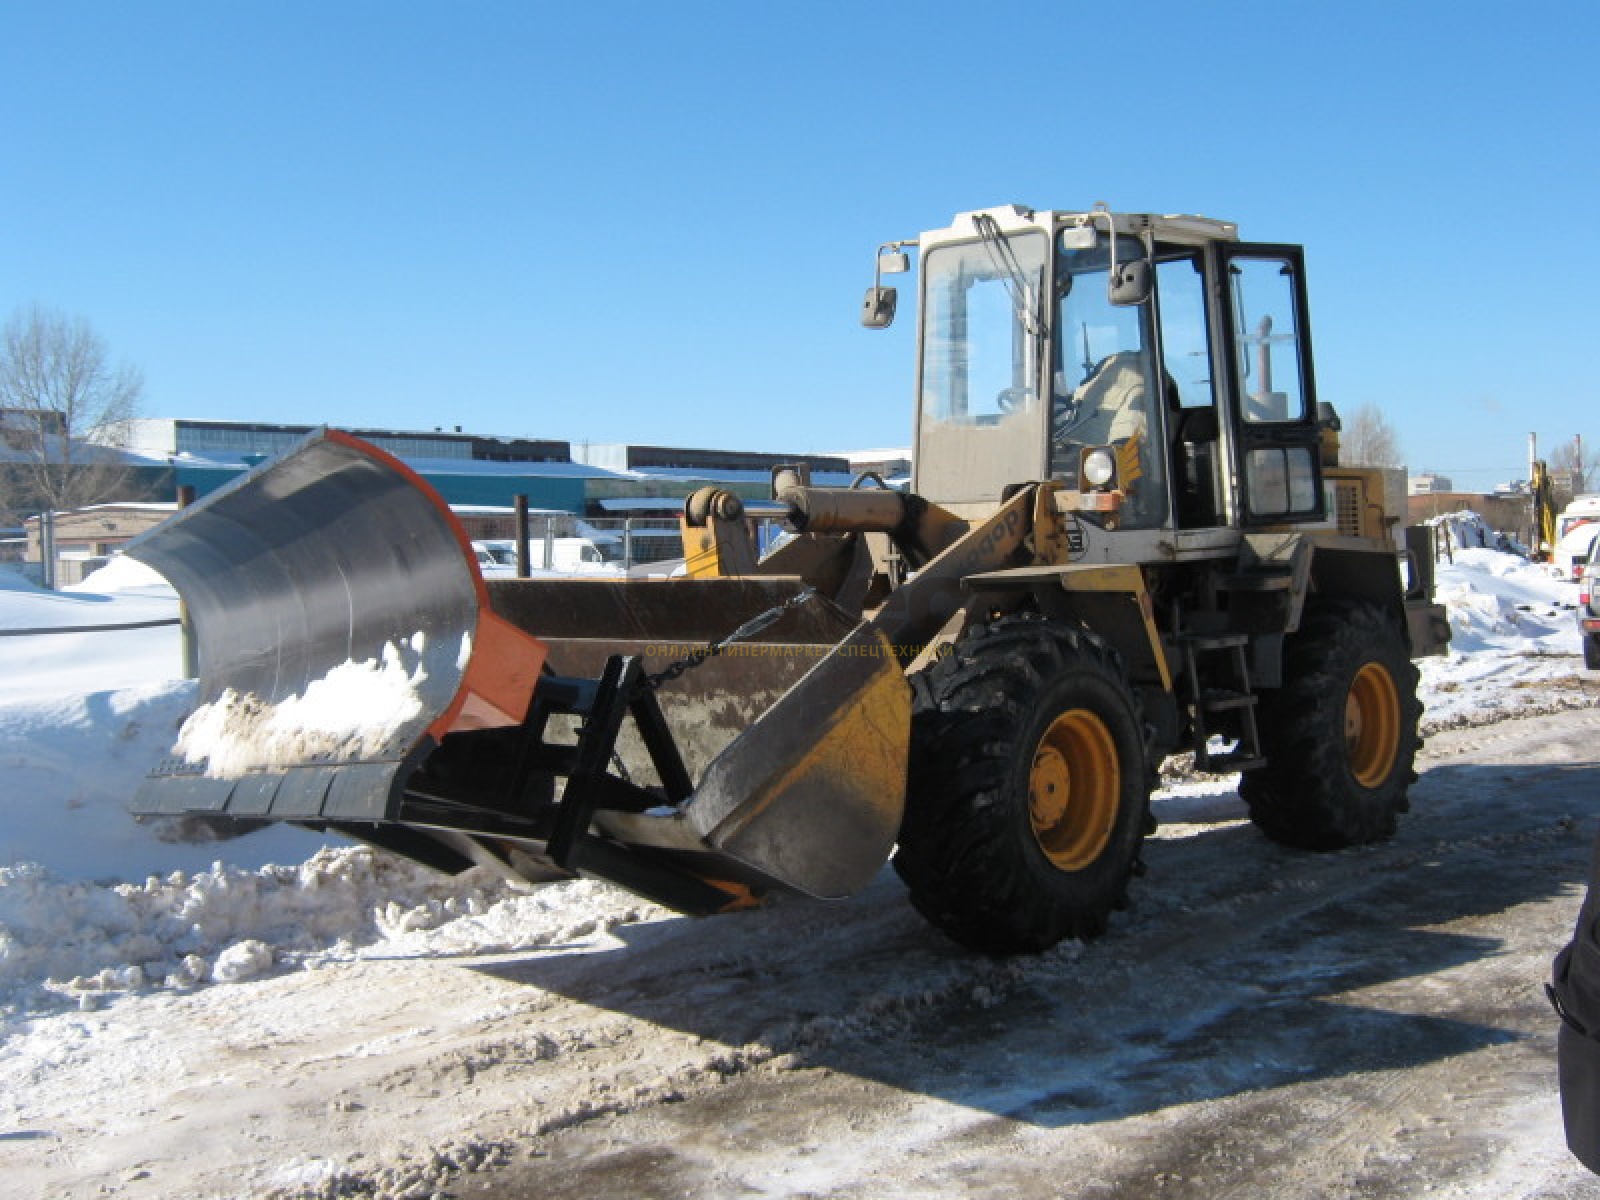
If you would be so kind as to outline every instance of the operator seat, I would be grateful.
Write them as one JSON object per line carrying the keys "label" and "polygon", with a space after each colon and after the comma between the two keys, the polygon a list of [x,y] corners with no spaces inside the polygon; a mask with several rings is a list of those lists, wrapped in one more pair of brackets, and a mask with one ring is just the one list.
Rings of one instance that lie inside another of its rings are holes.
{"label": "operator seat", "polygon": [[1216,462],[1218,450],[1219,422],[1215,405],[1207,405],[1179,409],[1172,415],[1174,476],[1178,526],[1186,529],[1205,528],[1217,525],[1220,519],[1216,483]]}
{"label": "operator seat", "polygon": [[1067,441],[1082,445],[1107,445],[1145,432],[1147,427],[1145,407],[1146,381],[1141,355],[1133,350],[1110,354],[1097,364],[1086,379],[1075,389],[1069,401],[1058,409],[1053,420],[1052,438],[1057,445]]}

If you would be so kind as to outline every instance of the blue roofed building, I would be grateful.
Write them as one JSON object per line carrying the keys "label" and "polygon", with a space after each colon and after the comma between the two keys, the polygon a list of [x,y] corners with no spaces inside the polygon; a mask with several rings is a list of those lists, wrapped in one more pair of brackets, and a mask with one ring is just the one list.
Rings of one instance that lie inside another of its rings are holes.
{"label": "blue roofed building", "polygon": [[[531,508],[600,517],[676,513],[687,494],[705,485],[721,486],[758,505],[769,496],[772,466],[805,462],[818,485],[847,486],[852,480],[850,464],[844,457],[615,444],[584,444],[575,449],[568,441],[478,435],[457,428],[414,431],[350,428],[350,432],[395,455],[420,474],[453,506],[506,507],[523,495]],[[169,469],[172,492],[189,486],[199,498],[299,442],[314,426],[172,418],[132,421],[123,447],[152,466]]]}

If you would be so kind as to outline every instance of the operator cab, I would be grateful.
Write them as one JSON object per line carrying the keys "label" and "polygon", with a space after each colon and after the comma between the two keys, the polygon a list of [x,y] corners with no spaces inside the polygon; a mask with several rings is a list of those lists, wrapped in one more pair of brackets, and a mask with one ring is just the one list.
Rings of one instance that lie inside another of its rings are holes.
{"label": "operator cab", "polygon": [[[1008,207],[961,215],[951,227],[920,238],[921,288],[915,491],[939,504],[994,503],[1013,484],[1049,478],[1061,485],[1057,503],[1090,530],[1197,531],[1319,521],[1324,509],[1302,254],[1298,247],[1240,244],[1235,225],[1199,217],[1045,212]],[[882,325],[893,308],[893,290],[875,284],[867,299]]]}

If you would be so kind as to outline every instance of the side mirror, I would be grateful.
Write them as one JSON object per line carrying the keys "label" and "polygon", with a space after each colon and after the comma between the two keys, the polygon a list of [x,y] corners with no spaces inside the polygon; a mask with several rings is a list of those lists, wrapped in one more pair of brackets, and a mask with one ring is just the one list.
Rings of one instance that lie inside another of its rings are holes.
{"label": "side mirror", "polygon": [[1136,306],[1144,303],[1149,299],[1152,288],[1152,278],[1150,264],[1147,259],[1134,259],[1130,261],[1118,263],[1116,271],[1108,285],[1109,301],[1113,306]]}
{"label": "side mirror", "polygon": [[1098,243],[1098,234],[1092,222],[1063,229],[1060,235],[1059,242],[1062,251],[1077,251],[1093,249]]}
{"label": "side mirror", "polygon": [[909,258],[907,254],[899,249],[885,250],[881,248],[878,255],[877,267],[880,274],[890,274],[905,273],[909,271]]}
{"label": "side mirror", "polygon": [[868,288],[862,305],[861,322],[864,327],[879,329],[886,328],[892,324],[896,312],[897,298],[896,288],[875,285]]}
{"label": "side mirror", "polygon": [[873,286],[868,289],[863,303],[861,323],[868,328],[886,328],[892,324],[895,315],[897,296],[895,288],[880,285],[882,274],[906,273],[909,269],[909,259],[903,248],[913,242],[891,242],[879,246],[876,257]]}

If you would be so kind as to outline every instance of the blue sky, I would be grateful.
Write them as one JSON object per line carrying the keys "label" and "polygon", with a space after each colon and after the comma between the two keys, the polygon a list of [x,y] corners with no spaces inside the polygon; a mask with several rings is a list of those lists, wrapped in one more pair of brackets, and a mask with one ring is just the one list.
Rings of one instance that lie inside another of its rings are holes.
{"label": "blue sky", "polygon": [[448,3],[97,3],[0,0],[0,317],[34,302],[86,318],[145,377],[149,415],[469,430],[510,435],[806,452],[907,443],[911,408],[911,322],[877,334],[857,325],[876,244],[947,224],[954,212],[1014,201],[1041,208],[1198,212],[1239,222],[1245,238],[1306,245],[1320,395],[1346,410],[1376,403],[1399,431],[1408,464],[1477,488],[1525,475],[1527,434],[1600,448],[1596,319],[1600,4],[1572,3],[1199,3],[984,5],[945,3]]}

